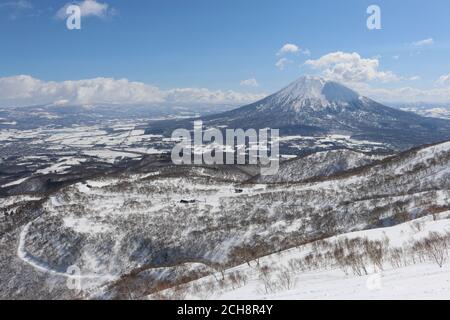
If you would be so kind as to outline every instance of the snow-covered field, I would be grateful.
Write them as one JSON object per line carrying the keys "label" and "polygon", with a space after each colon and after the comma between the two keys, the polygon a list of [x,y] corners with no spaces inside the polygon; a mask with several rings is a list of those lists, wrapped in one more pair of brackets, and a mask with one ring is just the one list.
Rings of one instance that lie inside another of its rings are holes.
{"label": "snow-covered field", "polygon": [[144,129],[137,129],[138,126],[142,126],[145,122],[139,121],[122,120],[110,123],[106,121],[91,125],[75,125],[64,127],[42,127],[31,129],[4,128],[0,130],[0,170],[5,171],[7,174],[0,177],[0,188],[5,188],[17,186],[31,177],[52,174],[62,175],[86,166],[90,166],[94,163],[110,167],[122,162],[141,159],[147,155],[153,155],[168,152],[173,147],[173,142],[163,141],[163,137],[158,135],[146,134]]}
{"label": "snow-covered field", "polygon": [[[140,145],[146,142],[151,142],[155,139],[161,139],[161,136],[151,135],[145,134],[144,130],[134,128],[142,123],[137,122],[126,126],[120,123],[113,125],[100,125],[83,126],[73,125],[72,127],[60,128],[40,128],[28,130],[10,129],[5,129],[0,131],[0,139],[3,143],[3,147],[7,147],[22,142],[32,143],[35,147],[41,145],[44,151],[51,146],[55,150],[67,150],[80,149],[87,152],[91,150],[95,151],[96,149],[105,150],[112,148],[121,149],[125,152],[128,147],[135,145]],[[140,149],[141,153],[145,154],[145,149]],[[109,159],[112,157],[106,154],[105,158]],[[99,157],[103,157],[100,153]]]}
{"label": "snow-covered field", "polygon": [[388,145],[381,143],[372,141],[360,140],[352,139],[351,136],[334,134],[333,135],[319,136],[299,136],[301,135],[293,136],[284,136],[279,138],[280,144],[288,144],[289,148],[301,150],[306,149],[310,147],[316,150],[325,149],[323,150],[328,150],[331,144],[340,148],[357,150],[361,152],[365,152],[382,151],[388,149]]}
{"label": "snow-covered field", "polygon": [[[6,128],[0,129],[0,167],[11,174],[0,177],[0,188],[6,188],[19,185],[32,175],[63,174],[71,172],[73,168],[79,168],[94,162],[104,165],[113,166],[119,162],[139,160],[146,156],[164,153],[169,153],[178,141],[160,135],[146,133],[144,129],[147,125],[145,121],[139,119],[134,121],[130,120],[105,121],[90,125],[52,126],[44,126],[32,129]],[[355,140],[348,136],[336,135],[319,137],[297,136],[280,137],[281,159],[291,158],[301,154],[307,154],[311,152],[350,148],[360,152],[380,152],[390,148],[382,143]],[[198,147],[194,152],[211,152],[212,144],[202,148]]]}

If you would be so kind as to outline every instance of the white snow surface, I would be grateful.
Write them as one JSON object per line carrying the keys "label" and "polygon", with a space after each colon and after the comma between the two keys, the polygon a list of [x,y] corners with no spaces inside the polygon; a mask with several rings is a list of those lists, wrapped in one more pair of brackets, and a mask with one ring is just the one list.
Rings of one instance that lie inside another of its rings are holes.
{"label": "white snow surface", "polygon": [[[371,270],[370,274],[363,276],[347,275],[339,269],[320,269],[296,273],[295,278],[295,286],[289,290],[280,290],[268,294],[264,292],[262,284],[258,276],[258,269],[255,262],[251,262],[251,266],[244,264],[234,268],[226,270],[227,275],[237,272],[247,275],[248,279],[246,284],[237,288],[227,288],[210,292],[207,299],[224,300],[268,299],[287,300],[297,300],[306,299],[310,300],[321,299],[329,300],[338,299],[356,300],[383,299],[450,299],[450,261],[445,264],[441,269],[437,264],[430,262],[419,263],[396,269],[392,268],[386,264],[383,271]],[[348,233],[333,237],[325,240],[332,243],[342,239],[367,238],[371,240],[381,240],[388,238],[392,247],[401,247],[411,241],[423,239],[432,231],[442,234],[450,232],[450,210],[435,217],[428,216],[392,227]],[[287,267],[290,260],[296,258],[304,256],[310,252],[312,245],[308,244],[303,246],[267,256],[260,260],[260,265],[275,268]],[[189,287],[199,287],[208,282],[220,279],[221,275],[215,274],[189,283]],[[205,299],[205,292],[196,293],[190,289],[185,299]],[[423,228],[420,232],[413,226],[419,222]],[[156,298],[150,294],[149,299]],[[170,288],[164,293],[170,293]]]}
{"label": "white snow surface", "polygon": [[327,80],[323,78],[315,76],[303,76],[272,96],[272,98],[277,104],[284,105],[289,105],[289,108],[298,112],[305,107],[311,107],[315,110],[320,110],[334,105],[338,103],[341,105],[346,105],[351,102],[360,99],[359,94],[335,82]]}

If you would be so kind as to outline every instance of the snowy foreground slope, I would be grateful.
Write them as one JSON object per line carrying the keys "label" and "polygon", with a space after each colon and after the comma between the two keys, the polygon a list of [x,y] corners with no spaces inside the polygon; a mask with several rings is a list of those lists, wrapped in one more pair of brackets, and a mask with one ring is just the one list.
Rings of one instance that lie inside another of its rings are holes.
{"label": "snowy foreground slope", "polygon": [[[392,299],[450,299],[450,262],[448,261],[450,248],[450,210],[439,215],[425,217],[392,227],[348,233],[277,253],[227,270],[189,283],[180,288],[170,289],[148,296],[148,299],[233,299]],[[381,264],[374,266],[369,259],[364,261],[368,272],[358,275],[341,268],[325,258],[309,267],[299,265],[299,261],[305,261],[318,249],[324,251],[326,247],[345,241],[354,241],[359,239],[386,243],[386,254]],[[438,234],[447,239],[446,249],[442,253],[443,263],[442,267],[437,264],[434,255],[425,253],[421,261],[418,254],[405,253],[398,258],[391,253],[404,251],[415,242],[419,243],[431,235]]]}

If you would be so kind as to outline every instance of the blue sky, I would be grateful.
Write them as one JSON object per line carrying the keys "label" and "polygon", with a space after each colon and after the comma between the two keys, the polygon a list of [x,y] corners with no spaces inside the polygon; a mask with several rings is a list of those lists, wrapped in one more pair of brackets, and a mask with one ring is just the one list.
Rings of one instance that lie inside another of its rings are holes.
{"label": "blue sky", "polygon": [[[56,0],[0,0],[0,78],[9,78],[20,75],[26,75],[43,82],[90,79],[101,77],[141,82],[164,91],[176,88],[206,88],[213,91],[231,91],[258,94],[274,92],[304,74],[320,74],[344,82],[366,94],[382,100],[411,100],[450,101],[449,87],[450,83],[450,2],[446,0],[371,1],[357,0],[336,1],[328,0],[307,1],[289,0],[96,0],[105,10],[82,17],[82,30],[67,30],[65,20],[57,17],[57,12],[68,2]],[[381,9],[382,30],[368,30],[366,9],[371,4],[377,4]],[[285,44],[296,45],[291,52],[277,54]],[[347,66],[352,70],[351,74],[344,74],[339,70]],[[282,71],[276,65],[282,58],[285,62]],[[411,93],[406,88],[418,91]]]}

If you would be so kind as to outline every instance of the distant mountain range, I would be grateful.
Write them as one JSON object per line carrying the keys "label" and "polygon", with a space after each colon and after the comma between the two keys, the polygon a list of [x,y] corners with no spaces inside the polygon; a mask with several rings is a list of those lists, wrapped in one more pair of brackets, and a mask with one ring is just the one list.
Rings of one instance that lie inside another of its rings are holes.
{"label": "distant mountain range", "polygon": [[233,106],[227,105],[215,105],[199,104],[195,106],[186,106],[174,104],[154,105],[130,105],[126,106],[118,104],[106,105],[38,105],[23,107],[16,107],[0,108],[0,129],[18,129],[25,130],[48,126],[57,127],[70,127],[73,125],[92,125],[102,121],[130,120],[159,119],[184,118],[189,118],[219,113],[233,109]]}
{"label": "distant mountain range", "polygon": [[440,103],[413,102],[415,103],[400,103],[390,104],[394,107],[404,111],[414,112],[422,116],[446,119],[450,119],[450,104]]}
{"label": "distant mountain range", "polygon": [[[338,134],[349,135],[354,139],[367,140],[386,143],[400,149],[404,149],[418,145],[442,141],[450,139],[450,120],[424,117],[414,113],[391,108],[363,96],[339,83],[312,76],[304,76],[297,80],[278,92],[254,103],[239,108],[214,115],[201,117],[205,127],[255,129],[270,127],[280,129],[280,135],[305,135],[309,136],[329,134]],[[195,118],[159,121],[151,122],[146,132],[162,134],[170,136],[172,131],[177,128],[193,129],[192,122]]]}

